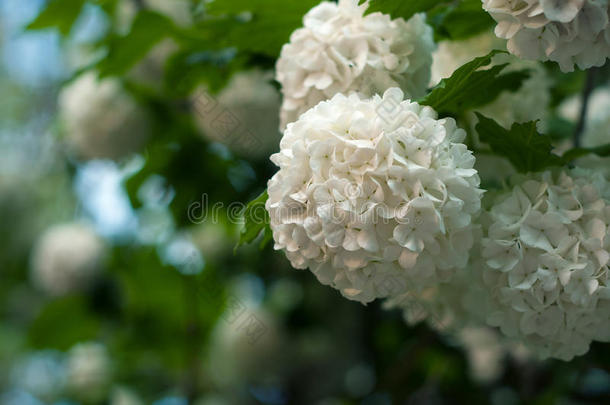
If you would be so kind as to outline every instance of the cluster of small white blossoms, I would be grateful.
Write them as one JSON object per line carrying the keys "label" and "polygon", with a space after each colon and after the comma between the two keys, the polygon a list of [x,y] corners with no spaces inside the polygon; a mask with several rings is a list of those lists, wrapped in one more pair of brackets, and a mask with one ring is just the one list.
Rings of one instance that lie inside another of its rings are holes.
{"label": "cluster of small white blossoms", "polygon": [[498,22],[495,31],[497,36],[508,40],[508,48],[511,53],[523,58],[544,61],[550,60],[558,63],[563,72],[573,71],[575,65],[582,69],[603,65],[610,56],[610,43],[609,4],[608,0],[526,0],[522,1],[508,0],[482,0],[484,9]]}
{"label": "cluster of small white blossoms", "polygon": [[591,340],[610,341],[610,290],[608,286],[610,251],[610,200],[602,197],[610,185],[600,176],[580,170],[555,174],[549,171],[518,180],[515,188],[500,196],[490,211],[482,244],[482,255],[484,260],[483,279],[490,297],[490,310],[487,320],[490,325],[499,326],[504,334],[519,341],[543,358],[551,357],[567,360],[587,352]]}
{"label": "cluster of small white blossoms", "polygon": [[138,152],[146,140],[148,132],[148,122],[144,111],[124,89],[118,79],[110,78],[99,80],[95,72],[90,72],[82,75],[63,89],[59,97],[59,108],[65,130],[67,146],[81,159],[94,159],[98,158],[119,159],[133,153]]}
{"label": "cluster of small white blossoms", "polygon": [[[270,72],[255,69],[235,74],[225,88],[217,95],[212,95],[203,88],[198,89],[193,98],[193,112],[196,124],[203,134],[210,139],[226,144],[232,149],[242,154],[255,158],[266,157],[276,151],[280,138],[278,113],[281,103],[280,96],[277,90],[271,83],[273,76]],[[232,121],[235,126],[234,130],[227,132],[219,122],[224,119]]]}
{"label": "cluster of small white blossoms", "polygon": [[73,346],[68,353],[66,365],[66,375],[67,389],[77,398],[86,403],[98,403],[105,398],[110,387],[112,374],[110,357],[106,348],[103,344],[95,342],[85,342]]}
{"label": "cluster of small white blossoms", "polygon": [[288,43],[284,45],[276,66],[276,79],[281,84],[284,98],[280,115],[281,129],[319,102],[330,98],[336,94],[357,91],[367,97],[381,93],[391,87],[400,87],[411,99],[424,96],[430,78],[431,54],[435,47],[432,28],[427,25],[423,14],[417,14],[408,21],[400,18],[392,20],[390,16],[377,12],[364,16],[368,3],[358,5],[359,0],[339,0],[338,4],[331,2],[323,2],[309,11],[304,18],[304,27],[293,32]]}
{"label": "cluster of small white blossoms", "polygon": [[71,223],[54,226],[50,228],[40,237],[33,251],[32,264],[32,280],[37,287],[51,295],[57,296],[84,289],[92,282],[101,269],[105,255],[105,246],[102,240],[89,226],[78,223]]}
{"label": "cluster of small white blossoms", "polygon": [[288,125],[280,144],[280,152],[270,158],[280,169],[269,182],[266,207],[269,212],[276,249],[283,249],[294,267],[300,269],[309,268],[322,283],[335,287],[348,298],[366,303],[375,299],[403,293],[407,290],[421,290],[451,278],[456,269],[466,265],[473,240],[473,219],[479,212],[482,193],[472,154],[462,142],[466,135],[451,118],[438,119],[434,110],[403,99],[404,95],[399,88],[390,88],[383,95],[364,100],[354,93],[347,96],[339,94],[309,110],[294,123]]}
{"label": "cluster of small white blossoms", "polygon": [[[604,145],[610,144],[610,86],[604,86],[596,89],[590,95],[587,111],[584,130],[581,139],[582,146],[587,147],[598,147]],[[610,180],[610,158],[593,155],[589,155],[582,158],[578,159],[578,166],[593,169],[605,176],[607,180]],[[581,97],[575,96],[563,102],[559,107],[558,111],[561,117],[570,121],[575,124],[578,122],[582,104]]]}

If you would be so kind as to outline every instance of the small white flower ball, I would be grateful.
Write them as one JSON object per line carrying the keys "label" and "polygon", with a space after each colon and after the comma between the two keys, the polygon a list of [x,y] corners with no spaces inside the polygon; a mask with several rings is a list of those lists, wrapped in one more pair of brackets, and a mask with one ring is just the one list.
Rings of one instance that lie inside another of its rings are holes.
{"label": "small white flower ball", "polygon": [[432,28],[427,25],[423,14],[417,14],[407,21],[401,18],[392,20],[390,16],[377,12],[364,16],[368,3],[358,5],[358,0],[339,0],[338,4],[331,2],[323,2],[309,11],[303,19],[304,27],[293,32],[288,43],[283,46],[276,67],[276,79],[281,84],[284,97],[280,117],[282,131],[289,122],[295,122],[300,115],[321,101],[326,100],[338,93],[357,91],[367,97],[382,93],[390,87],[400,87],[410,98],[418,98],[424,95],[430,79],[431,54],[435,47]]}
{"label": "small white flower ball", "polygon": [[[530,77],[524,81],[519,89],[513,92],[507,91],[502,92],[497,99],[486,105],[474,109],[495,120],[505,127],[509,127],[515,122],[526,122],[545,118],[551,99],[551,93],[552,81],[542,65],[538,62],[521,60],[513,55],[499,54],[492,59],[492,65],[508,64],[503,71],[505,73],[522,70],[528,70]],[[460,67],[478,57],[483,56],[495,49],[504,49],[503,44],[491,33],[485,33],[465,40],[440,42],[438,48],[433,55],[432,76],[431,85],[436,85],[443,79],[449,77]]]}
{"label": "small white flower ball", "polygon": [[463,143],[465,132],[450,118],[438,119],[434,110],[403,99],[403,92],[397,88],[390,88],[382,95],[363,100],[356,94],[334,96],[331,100],[322,102],[301,116],[297,122],[288,125],[280,144],[280,152],[270,158],[280,169],[268,183],[269,198],[265,206],[269,212],[276,248],[285,252],[293,267],[300,269],[309,268],[323,284],[331,285],[348,298],[366,303],[378,298],[402,293],[406,290],[420,290],[451,278],[455,269],[466,265],[473,240],[473,219],[479,212],[482,193],[477,172],[473,169],[474,157]]}
{"label": "small white flower ball", "polygon": [[499,197],[489,213],[485,226],[485,236],[482,241],[483,279],[491,299],[488,323],[493,326],[499,326],[504,334],[519,341],[543,358],[551,357],[566,360],[587,352],[592,340],[608,341],[610,337],[610,290],[608,286],[610,252],[610,200],[601,196],[609,191],[610,184],[598,175],[582,171],[553,173],[549,171],[518,180],[514,188]]}
{"label": "small white flower ball", "polygon": [[603,65],[610,54],[609,0],[566,0],[562,1],[538,0],[517,1],[513,0],[482,0],[484,9],[498,22],[495,32],[498,37],[508,40],[508,50],[518,57],[542,61],[553,61],[558,63],[563,72],[573,71],[575,65],[582,69]]}
{"label": "small white flower ball", "polygon": [[111,362],[106,347],[102,344],[94,342],[88,342],[75,345],[68,353],[67,366],[67,386],[71,393],[77,398],[87,403],[98,403],[107,396],[111,381]]}
{"label": "small white flower ball", "polygon": [[59,108],[65,130],[66,143],[68,147],[77,157],[85,160],[92,159],[120,159],[137,152],[142,148],[148,136],[149,126],[145,112],[125,90],[117,79],[109,78],[99,80],[93,71],[82,75],[63,89],[59,96]]}
{"label": "small white flower ball", "polygon": [[259,70],[250,70],[235,74],[224,89],[217,95],[213,95],[204,89],[199,89],[193,97],[193,110],[195,121],[198,127],[207,138],[223,143],[233,150],[253,158],[266,157],[277,150],[280,138],[278,114],[281,102],[279,91],[271,84],[272,76],[271,72]]}
{"label": "small white flower ball", "polygon": [[[610,86],[604,86],[596,89],[590,95],[585,122],[585,127],[581,137],[581,142],[583,147],[593,148],[605,145],[610,144]],[[604,175],[606,179],[610,181],[610,158],[591,154],[577,160],[577,166],[592,169]],[[561,117],[575,124],[578,122],[582,103],[581,97],[572,97],[563,102],[560,106],[558,111]]]}
{"label": "small white flower ball", "polygon": [[262,308],[253,308],[232,294],[229,298],[228,308],[223,314],[220,320],[212,332],[209,353],[205,363],[211,379],[217,388],[223,390],[229,389],[237,393],[243,384],[263,384],[271,382],[284,373],[290,361],[287,338],[278,318],[271,312]]}
{"label": "small white flower ball", "polygon": [[33,250],[32,263],[32,280],[38,288],[53,296],[58,296],[85,289],[92,282],[100,271],[105,257],[105,246],[103,241],[89,226],[78,223],[69,223],[51,227],[41,236]]}

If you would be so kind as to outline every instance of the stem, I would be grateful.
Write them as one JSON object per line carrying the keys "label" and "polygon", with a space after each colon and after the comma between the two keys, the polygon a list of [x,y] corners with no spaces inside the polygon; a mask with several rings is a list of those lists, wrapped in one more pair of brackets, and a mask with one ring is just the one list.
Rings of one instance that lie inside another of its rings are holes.
{"label": "stem", "polygon": [[583,89],[582,96],[582,104],[579,117],[579,120],[573,136],[574,147],[580,147],[581,141],[581,137],[585,129],[590,96],[595,87],[595,82],[597,71],[595,67],[588,70],[587,73],[585,85]]}

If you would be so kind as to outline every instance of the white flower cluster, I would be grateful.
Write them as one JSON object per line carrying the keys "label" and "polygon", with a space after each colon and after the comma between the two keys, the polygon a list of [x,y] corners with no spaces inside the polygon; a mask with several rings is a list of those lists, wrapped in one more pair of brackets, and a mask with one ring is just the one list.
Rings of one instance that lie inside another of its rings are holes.
{"label": "white flower cluster", "polygon": [[[604,145],[610,144],[610,86],[605,86],[595,89],[590,95],[585,122],[585,127],[581,139],[583,147],[598,147]],[[603,174],[610,182],[610,158],[593,155],[588,155],[578,160],[578,166],[592,169]],[[561,117],[570,121],[575,124],[578,122],[582,103],[581,97],[572,97],[561,104],[558,110]]]}
{"label": "white flower cluster", "polygon": [[575,65],[582,69],[603,65],[610,56],[610,43],[609,4],[607,0],[482,0],[484,9],[498,22],[495,31],[497,36],[508,40],[508,48],[511,53],[523,58],[544,61],[550,60],[558,63],[563,72],[573,71]]}
{"label": "white flower cluster", "polygon": [[400,18],[393,20],[387,14],[375,13],[364,16],[368,3],[358,5],[359,0],[339,0],[338,4],[331,2],[323,2],[309,11],[304,18],[304,27],[293,32],[289,42],[283,46],[276,68],[277,72],[276,80],[281,84],[284,97],[280,118],[282,130],[306,111],[321,101],[326,100],[338,93],[357,91],[368,97],[392,87],[400,87],[410,98],[418,98],[424,95],[430,78],[431,53],[435,48],[432,29],[426,24],[424,14],[414,15],[408,22]]}
{"label": "white flower cluster", "polygon": [[69,85],[63,89],[59,97],[59,107],[65,128],[68,147],[81,159],[94,159],[98,158],[119,159],[133,153],[138,152],[143,145],[148,135],[148,121],[144,112],[130,95],[126,93],[117,79],[107,79],[99,80],[93,71],[82,75]]}
{"label": "white flower cluster", "polygon": [[309,110],[294,123],[288,125],[280,144],[280,152],[270,158],[280,169],[268,183],[269,198],[267,202],[276,249],[283,249],[295,268],[309,268],[323,284],[332,285],[348,298],[366,303],[378,298],[403,293],[406,289],[420,290],[451,278],[456,268],[464,267],[468,260],[468,252],[473,242],[473,219],[479,212],[482,193],[472,154],[462,142],[466,132],[456,127],[454,119],[437,119],[437,114],[431,109],[403,99],[403,92],[397,88],[390,88],[381,96],[377,95],[370,99],[361,99],[356,93],[348,96],[339,94]]}
{"label": "white flower cluster", "polygon": [[108,353],[106,347],[102,344],[94,342],[87,342],[78,344],[71,348],[68,354],[66,369],[67,383],[67,387],[75,397],[86,403],[98,403],[105,398],[111,382],[111,361]]}
{"label": "white flower cluster", "polygon": [[491,325],[500,327],[504,334],[521,342],[544,358],[551,357],[567,360],[586,353],[592,340],[610,341],[610,290],[608,286],[610,251],[610,201],[600,196],[610,185],[600,177],[583,171],[562,172],[557,174],[548,171],[519,181],[513,189],[500,197],[490,211],[485,236],[482,241],[483,278],[489,292],[491,309],[487,320]]}
{"label": "white flower cluster", "polygon": [[80,290],[87,287],[100,271],[105,255],[105,247],[103,242],[97,234],[88,226],[77,223],[69,223],[49,228],[39,239],[33,251],[32,264],[32,278],[35,285],[49,294],[57,296]]}
{"label": "white flower cluster", "polygon": [[[271,83],[273,76],[270,72],[258,70],[252,70],[241,72],[232,77],[227,86],[216,96],[209,94],[205,89],[200,89],[193,98],[193,110],[195,121],[198,127],[208,138],[226,144],[232,149],[238,152],[254,158],[266,157],[276,151],[280,138],[278,113],[280,109],[281,100],[277,90]],[[236,129],[227,132],[225,126],[221,125],[223,120],[233,123]],[[208,111],[213,107],[212,112]]]}

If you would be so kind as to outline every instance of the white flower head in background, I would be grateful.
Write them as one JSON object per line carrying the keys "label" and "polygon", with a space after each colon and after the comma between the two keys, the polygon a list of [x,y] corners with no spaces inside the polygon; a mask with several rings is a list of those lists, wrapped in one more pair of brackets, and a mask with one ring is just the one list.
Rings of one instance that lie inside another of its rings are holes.
{"label": "white flower head in background", "polygon": [[92,342],[80,343],[71,348],[68,353],[67,366],[67,387],[74,396],[85,403],[99,403],[99,401],[105,399],[109,390],[112,376],[111,361],[106,348],[103,344]]}
{"label": "white flower head in background", "polygon": [[[233,306],[224,312],[221,319],[212,332],[208,356],[204,363],[209,373],[210,378],[216,387],[222,390],[235,390],[242,385],[253,383],[263,384],[273,380],[276,375],[284,373],[290,362],[288,341],[279,319],[271,312],[262,308],[253,309],[240,301],[235,303],[239,306]],[[235,307],[240,309],[240,315],[236,315]]]}
{"label": "white flower head in background", "polygon": [[101,270],[105,256],[105,245],[103,241],[90,226],[78,223],[69,223],[51,227],[40,237],[33,251],[32,264],[32,280],[37,287],[51,295],[58,296],[76,291],[80,291],[87,287],[95,278]]}
{"label": "white flower head in background", "polygon": [[147,138],[149,126],[145,112],[123,88],[118,79],[110,78],[99,80],[93,71],[80,76],[61,91],[59,98],[59,108],[65,130],[66,144],[79,159],[121,159],[140,150]]}
{"label": "white flower head in background", "polygon": [[567,360],[587,352],[592,340],[610,341],[610,290],[608,286],[610,252],[610,201],[600,196],[600,190],[608,190],[609,184],[600,176],[581,170],[569,172],[553,173],[549,171],[518,180],[514,188],[498,198],[490,211],[486,235],[482,241],[483,279],[491,298],[488,322],[493,326],[499,326],[504,334],[522,343],[543,358],[551,357]]}
{"label": "white flower head in background", "polygon": [[522,58],[543,61],[553,61],[558,63],[563,72],[573,71],[575,65],[582,69],[603,65],[610,54],[609,0],[529,0],[525,1],[503,0],[482,0],[484,9],[498,22],[495,32],[498,37],[508,40],[508,51]]}
{"label": "white flower head in background", "polygon": [[473,240],[473,219],[479,212],[482,193],[477,172],[473,169],[474,157],[462,142],[466,132],[457,127],[453,118],[438,119],[435,111],[403,99],[403,92],[397,88],[390,88],[383,95],[364,100],[354,93],[348,96],[338,94],[328,101],[322,102],[301,116],[297,122],[288,125],[280,145],[280,152],[270,158],[280,169],[268,183],[269,198],[267,204],[276,248],[285,252],[293,267],[300,269],[309,268],[323,284],[331,285],[348,298],[365,303],[375,299],[403,293],[407,289],[421,289],[450,279],[455,269],[466,265]]}
{"label": "white flower head in background", "polygon": [[[581,141],[583,147],[592,148],[610,144],[610,86],[604,86],[596,89],[591,93],[588,105],[584,131],[582,134]],[[589,168],[601,173],[610,181],[610,158],[591,154],[577,160],[577,166],[582,167]],[[582,97],[575,96],[566,100],[560,105],[558,110],[561,117],[575,124],[578,122],[580,112],[582,105]]]}
{"label": "white flower head in background", "polygon": [[[524,70],[528,71],[529,76],[515,92],[504,91],[492,103],[474,109],[495,120],[505,127],[509,127],[515,122],[523,122],[544,119],[547,114],[551,98],[552,81],[541,64],[534,61],[524,61],[513,55],[500,54],[493,57],[492,66],[508,64],[504,69],[505,73]],[[504,49],[504,44],[491,33],[486,32],[472,38],[456,41],[443,41],[439,43],[438,48],[433,54],[431,85],[437,85],[442,79],[450,77],[458,68],[478,57],[483,56],[495,49]]]}
{"label": "white flower head in background", "polygon": [[357,91],[368,97],[382,93],[390,87],[399,87],[411,98],[418,98],[424,95],[430,79],[431,54],[435,47],[432,28],[427,25],[423,14],[417,14],[408,21],[400,18],[392,20],[390,16],[376,12],[364,16],[368,3],[358,5],[358,0],[341,0],[337,3],[323,2],[308,12],[303,19],[304,27],[293,32],[288,43],[284,45],[276,66],[276,79],[281,84],[284,97],[280,117],[282,130],[306,111],[321,101],[326,100],[338,93]]}
{"label": "white flower head in background", "polygon": [[278,114],[281,102],[279,92],[271,83],[273,76],[271,72],[254,69],[237,73],[233,76],[225,88],[217,95],[213,95],[201,88],[193,97],[193,111],[196,124],[206,137],[212,140],[220,142],[237,152],[248,156],[257,158],[266,157],[277,150],[280,138]]}

